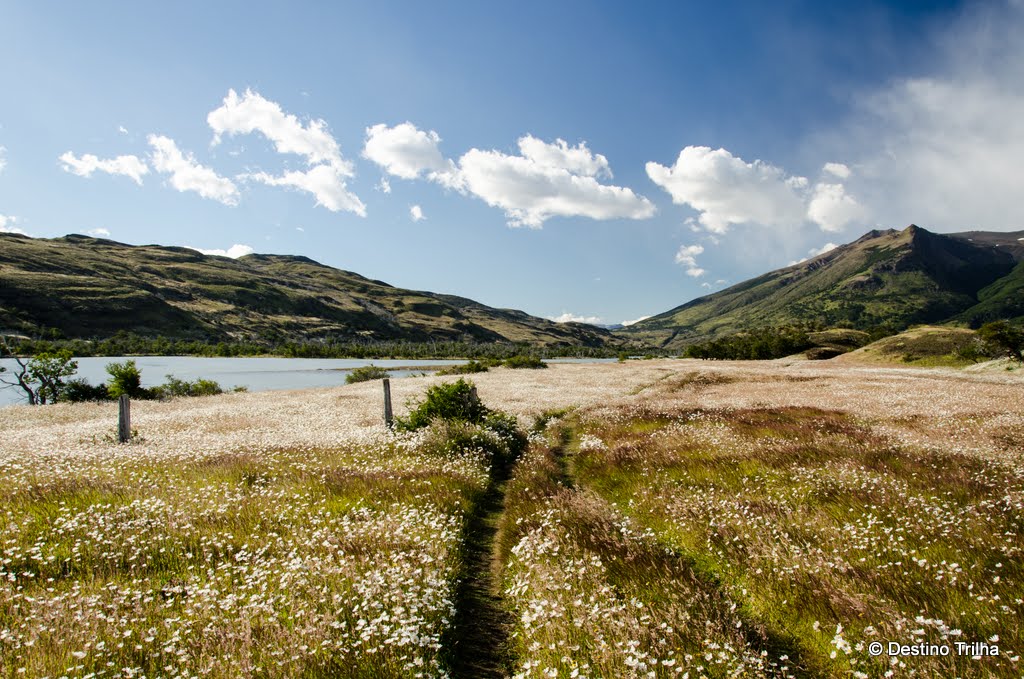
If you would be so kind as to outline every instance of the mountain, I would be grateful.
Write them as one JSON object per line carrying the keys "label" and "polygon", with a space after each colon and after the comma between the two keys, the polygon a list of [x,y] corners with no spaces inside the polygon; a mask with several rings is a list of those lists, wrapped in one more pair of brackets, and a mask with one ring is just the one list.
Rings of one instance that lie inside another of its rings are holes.
{"label": "mountain", "polygon": [[360,275],[326,266],[306,257],[252,254],[236,259],[204,255],[192,249],[152,245],[136,246],[78,235],[52,239],[36,239],[14,234],[0,234],[0,331],[31,332],[44,328],[58,328],[66,337],[101,338],[123,331],[151,337],[228,341],[405,340],[419,342],[453,340],[485,342],[505,341],[552,345],[601,346],[613,338],[608,331],[578,323],[559,324],[514,310],[492,308],[463,297],[402,289]]}
{"label": "mountain", "polygon": [[771,272],[685,304],[635,324],[617,333],[621,336],[671,348],[731,334],[747,329],[815,321],[830,326],[845,326],[863,330],[882,325],[897,330],[916,324],[955,321],[978,324],[992,318],[1024,315],[1024,271],[1020,263],[1024,253],[1024,232],[1001,234],[985,232],[939,235],[912,224],[904,230],[874,230],[854,241],[809,260]]}

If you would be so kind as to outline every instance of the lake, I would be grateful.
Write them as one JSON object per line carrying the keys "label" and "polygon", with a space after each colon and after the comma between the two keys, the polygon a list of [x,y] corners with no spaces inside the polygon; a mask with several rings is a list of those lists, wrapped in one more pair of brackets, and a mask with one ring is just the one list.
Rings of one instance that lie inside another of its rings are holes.
{"label": "lake", "polygon": [[[92,357],[78,358],[78,371],[75,375],[95,384],[105,383],[109,378],[104,368],[108,363],[134,360],[141,371],[143,386],[149,387],[164,383],[168,373],[179,379],[191,381],[200,378],[215,380],[226,390],[242,385],[252,391],[325,387],[344,385],[346,376],[351,369],[372,364],[392,371],[392,376],[398,378],[435,370],[445,366],[464,363],[464,360],[399,360],[272,358],[225,358],[154,356],[134,357]],[[23,392],[18,388],[0,389],[0,406],[25,402]],[[616,359],[549,359],[548,363],[573,363],[608,362]],[[2,359],[0,364],[11,369],[14,364],[11,359]]]}

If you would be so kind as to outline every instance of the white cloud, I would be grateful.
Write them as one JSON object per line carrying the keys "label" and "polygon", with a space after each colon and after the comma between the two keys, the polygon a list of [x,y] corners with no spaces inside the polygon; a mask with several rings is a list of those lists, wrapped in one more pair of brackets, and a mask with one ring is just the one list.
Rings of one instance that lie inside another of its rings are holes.
{"label": "white cloud", "polygon": [[420,205],[412,205],[409,210],[411,218],[413,222],[417,222],[426,219]]}
{"label": "white cloud", "polygon": [[374,188],[386,194],[390,194],[392,189],[391,188],[390,183],[386,177],[382,177],[378,183]]}
{"label": "white cloud", "polygon": [[242,244],[235,244],[226,250],[220,249],[205,249],[188,246],[188,248],[209,256],[218,256],[236,259],[255,252],[251,246]]}
{"label": "white cloud", "polygon": [[381,123],[366,129],[366,139],[362,153],[363,157],[376,163],[391,175],[404,179],[427,178],[447,186],[454,186],[457,182],[458,171],[453,162],[444,158],[439,149],[440,137],[435,131],[418,130],[410,121],[391,127]]}
{"label": "white cloud", "polygon": [[725,233],[732,224],[756,223],[768,226],[792,226],[803,222],[805,209],[799,191],[807,185],[807,179],[802,177],[789,177],[779,168],[759,160],[749,163],[722,148],[715,150],[701,146],[687,146],[680,153],[674,165],[670,168],[651,161],[646,164],[646,171],[651,180],[668,192],[675,204],[688,205],[700,212],[699,222],[712,233]]}
{"label": "white cloud", "polygon": [[848,179],[852,173],[850,169],[846,164],[832,162],[828,162],[823,167],[823,172],[830,174],[840,179]]}
{"label": "white cloud", "polygon": [[522,156],[541,166],[562,168],[572,173],[584,176],[612,178],[612,174],[607,159],[601,154],[592,154],[583,141],[574,147],[570,147],[566,141],[557,138],[554,144],[549,144],[528,134],[519,140],[519,145]]}
{"label": "white cloud", "polygon": [[[754,224],[783,229],[794,229],[809,220],[825,231],[840,231],[852,222],[866,220],[868,213],[860,203],[846,192],[843,183],[819,182],[812,189],[807,178],[786,173],[783,169],[760,160],[749,163],[722,148],[688,146],[681,151],[674,165],[670,168],[651,161],[646,164],[648,176],[671,195],[673,203],[687,205],[700,212],[698,223],[706,230],[716,234],[725,234],[731,225]],[[841,178],[849,177],[852,171],[842,163],[826,163],[822,173]],[[687,219],[692,231],[697,231],[697,224]]]}
{"label": "white cloud", "polygon": [[567,323],[571,322],[580,323],[584,323],[594,325],[602,323],[602,319],[600,317],[592,316],[583,316],[577,315],[567,312],[563,312],[562,314],[556,317],[549,317],[549,319],[557,323]]}
{"label": "white cloud", "polygon": [[366,209],[361,200],[354,194],[347,190],[345,175],[341,173],[332,165],[318,165],[307,171],[289,171],[281,176],[274,176],[264,172],[242,175],[243,178],[250,179],[271,186],[289,187],[308,192],[315,196],[317,205],[322,206],[333,212],[347,211],[366,217]]}
{"label": "white cloud", "polygon": [[0,214],[0,233],[12,233],[16,234],[27,235],[25,231],[13,225],[19,220],[15,217],[11,216],[7,216]]}
{"label": "white cloud", "polygon": [[241,97],[231,88],[220,107],[210,112],[207,117],[208,124],[215,133],[213,144],[219,143],[224,135],[248,134],[259,132],[273,143],[276,151],[281,154],[296,154],[304,157],[309,167],[307,171],[287,171],[278,177],[265,172],[250,173],[241,176],[270,186],[289,187],[311,193],[316,199],[316,204],[334,212],[347,211],[363,216],[367,215],[365,205],[357,196],[348,190],[346,180],[354,176],[353,164],[342,156],[339,144],[330,133],[326,122],[321,119],[310,120],[304,125],[294,114],[286,114],[278,103],[271,101],[248,89]]}
{"label": "white cloud", "polygon": [[685,267],[687,274],[693,277],[698,277],[703,275],[707,271],[697,266],[696,257],[704,252],[704,247],[700,245],[693,245],[685,246],[680,246],[675,256],[675,262]]}
{"label": "white cloud", "polygon": [[602,155],[592,153],[583,142],[573,147],[560,138],[549,144],[528,134],[518,140],[520,155],[510,155],[494,150],[487,151],[474,148],[463,154],[457,163],[443,156],[439,148],[440,137],[436,132],[420,130],[407,122],[391,127],[381,124],[368,128],[363,155],[379,165],[392,175],[407,179],[422,178],[461,192],[473,194],[490,205],[504,210],[510,226],[540,228],[547,219],[557,216],[581,216],[596,219],[630,218],[641,219],[652,216],[656,210],[651,202],[627,188],[601,184],[598,179],[612,176],[608,160]]}
{"label": "white cloud", "polygon": [[101,238],[108,238],[111,236],[111,232],[105,228],[97,228],[86,231],[86,234],[94,237]]}
{"label": "white cloud", "polygon": [[7,163],[6,157],[6,153],[7,149],[3,146],[0,146],[0,173],[2,173],[6,167]]}
{"label": "white cloud", "polygon": [[161,135],[150,134],[147,139],[152,149],[150,159],[156,171],[171,175],[169,181],[172,187],[182,192],[193,191],[205,198],[216,200],[226,205],[233,206],[238,204],[239,194],[237,187],[230,179],[217,175],[215,171],[198,163],[191,153],[183,154],[172,139]]}
{"label": "white cloud", "polygon": [[118,130],[121,134],[128,135],[129,133],[127,129],[122,125],[119,125]]}
{"label": "white cloud", "polygon": [[864,220],[867,216],[867,211],[852,197],[846,193],[843,185],[836,183],[817,183],[814,188],[807,210],[807,217],[819,226],[823,231],[832,232],[839,232],[852,222]]}
{"label": "white cloud", "polygon": [[541,228],[547,219],[557,216],[581,216],[599,220],[619,218],[642,219],[653,216],[656,208],[647,198],[637,195],[630,188],[600,184],[594,175],[608,166],[603,156],[592,156],[583,143],[571,149],[561,139],[549,145],[528,135],[519,140],[521,156],[512,156],[496,151],[470,150],[459,159],[460,174],[466,189],[490,205],[504,209],[510,226]]}
{"label": "white cloud", "polygon": [[99,171],[113,175],[122,175],[130,178],[139,185],[143,184],[142,177],[150,171],[146,163],[135,155],[123,155],[110,159],[101,159],[91,154],[85,154],[78,158],[70,150],[58,157],[62,167],[65,171],[81,177],[90,177],[94,172]]}
{"label": "white cloud", "polygon": [[838,247],[838,245],[831,242],[829,242],[819,248],[813,248],[808,251],[809,257],[815,257],[826,253]]}
{"label": "white cloud", "polygon": [[276,151],[282,154],[291,153],[304,156],[310,165],[326,163],[335,167],[342,176],[353,176],[353,170],[350,162],[342,158],[339,145],[328,130],[326,122],[320,119],[311,120],[304,126],[295,115],[284,113],[280,105],[263,97],[259,94],[247,89],[241,97],[231,88],[220,106],[208,114],[207,123],[215,134],[213,144],[219,143],[223,135],[248,134],[259,132],[274,143]]}
{"label": "white cloud", "polygon": [[650,315],[646,315],[640,317],[633,320],[625,320],[621,322],[621,326],[627,327],[635,324],[639,322],[647,319],[651,317]]}
{"label": "white cloud", "polygon": [[938,231],[960,231],[969,229],[1016,230],[1024,223],[1024,203],[1021,199],[1021,160],[1024,156],[1024,40],[1024,3],[970,3],[959,19],[946,25],[939,34],[923,35],[918,38],[927,46],[932,71],[916,77],[894,80],[876,90],[860,93],[854,113],[829,133],[810,140],[811,145],[835,157],[850,158],[859,180],[851,186],[879,223],[900,227],[913,222]]}

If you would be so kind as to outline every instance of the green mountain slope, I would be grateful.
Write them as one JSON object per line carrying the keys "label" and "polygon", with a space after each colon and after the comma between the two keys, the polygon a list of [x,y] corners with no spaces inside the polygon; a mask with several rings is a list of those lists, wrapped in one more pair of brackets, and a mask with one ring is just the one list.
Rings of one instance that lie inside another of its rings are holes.
{"label": "green mountain slope", "polygon": [[976,231],[953,234],[951,236],[996,247],[1012,255],[1017,262],[1017,266],[1008,274],[982,289],[978,293],[978,304],[957,315],[956,320],[977,327],[986,322],[1001,319],[1024,321],[1024,231],[1001,233],[981,232]]}
{"label": "green mountain slope", "polygon": [[[979,304],[983,290],[994,290],[995,283],[1015,269],[1015,254],[994,243],[931,233],[914,225],[902,230],[872,231],[855,241],[799,264],[780,269],[685,304],[619,331],[622,336],[673,348],[696,341],[724,336],[752,328],[810,322],[866,329],[883,324],[898,330],[913,324],[943,322]],[[1003,291],[990,293],[1002,298]]]}
{"label": "green mountain slope", "polygon": [[604,345],[612,336],[608,331],[581,324],[559,324],[514,310],[492,308],[458,296],[406,290],[296,256],[250,255],[235,260],[202,254],[186,248],[130,245],[76,235],[53,239],[35,239],[13,234],[0,234],[0,331],[32,332],[42,328],[57,328],[67,337],[98,338],[125,331],[145,336],[214,341],[246,341],[387,340],[428,341],[458,340],[526,342],[547,345]]}

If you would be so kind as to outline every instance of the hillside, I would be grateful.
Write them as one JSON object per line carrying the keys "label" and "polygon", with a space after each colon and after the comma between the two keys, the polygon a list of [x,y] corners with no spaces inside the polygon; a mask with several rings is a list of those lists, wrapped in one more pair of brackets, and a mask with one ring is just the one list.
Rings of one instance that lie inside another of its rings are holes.
{"label": "hillside", "polygon": [[857,240],[802,263],[780,269],[685,304],[619,331],[622,336],[672,348],[757,327],[810,322],[832,326],[841,325],[863,330],[883,325],[896,331],[915,324],[951,321],[976,322],[1024,314],[1024,271],[1017,262],[1024,252],[1017,234],[990,234],[984,231],[942,236],[913,225],[903,230],[872,231]]}
{"label": "hillside", "polygon": [[542,345],[602,345],[612,337],[608,331],[581,324],[559,324],[514,310],[492,308],[463,297],[402,289],[346,271],[335,269],[304,257],[254,254],[235,259],[205,255],[183,247],[135,246],[77,235],[53,239],[35,239],[13,234],[0,234],[0,331],[33,333],[43,328],[57,328],[65,337],[98,338],[124,331],[144,336],[213,341],[300,341],[403,340],[421,342],[450,340],[527,342]]}

